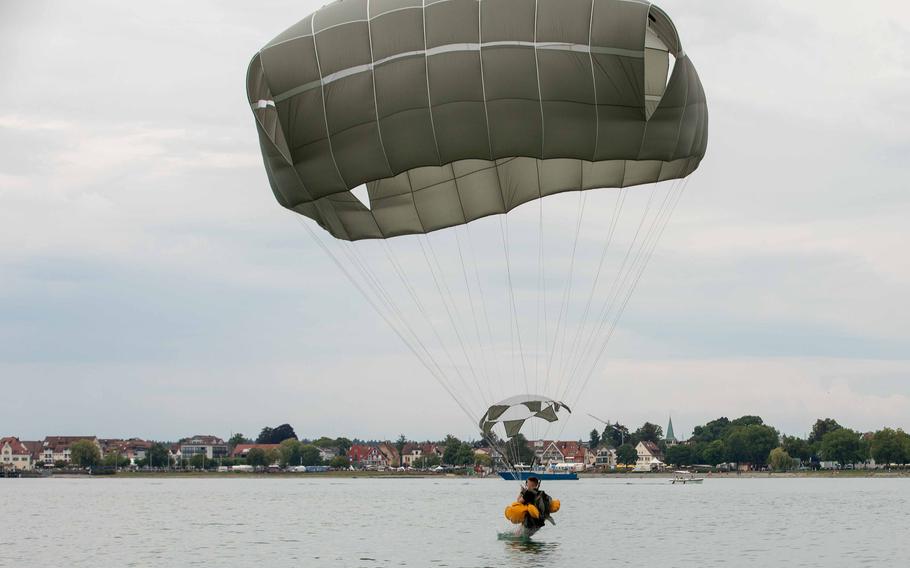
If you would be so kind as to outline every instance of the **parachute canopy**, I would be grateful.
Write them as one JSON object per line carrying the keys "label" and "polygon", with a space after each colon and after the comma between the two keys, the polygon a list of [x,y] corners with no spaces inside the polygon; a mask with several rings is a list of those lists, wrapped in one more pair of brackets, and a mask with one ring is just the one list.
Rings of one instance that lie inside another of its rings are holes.
{"label": "parachute canopy", "polygon": [[555,422],[572,412],[565,404],[546,397],[535,395],[518,395],[499,402],[489,407],[481,419],[479,424],[481,432],[488,440],[493,433],[501,440],[509,440],[519,434],[527,421],[532,420],[542,420],[550,423]]}
{"label": "parachute canopy", "polygon": [[[254,113],[267,173],[275,196],[282,205],[312,219],[338,239],[355,240],[425,233],[510,211],[519,205],[558,192],[627,186],[683,178],[697,168],[706,150],[708,117],[705,95],[694,67],[683,50],[674,25],[661,9],[638,0],[340,0],[325,6],[274,38],[251,60],[247,78],[248,98]],[[369,199],[363,202],[350,192],[365,183]],[[670,55],[676,60],[668,79]]]}

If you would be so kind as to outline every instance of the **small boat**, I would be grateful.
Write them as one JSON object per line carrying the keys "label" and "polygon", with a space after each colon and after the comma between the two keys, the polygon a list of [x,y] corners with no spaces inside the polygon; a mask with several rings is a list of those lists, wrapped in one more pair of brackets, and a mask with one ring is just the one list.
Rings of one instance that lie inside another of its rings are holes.
{"label": "small boat", "polygon": [[695,477],[691,472],[685,471],[674,471],[675,476],[670,481],[671,484],[699,484],[703,483],[704,479],[703,477]]}
{"label": "small boat", "polygon": [[524,481],[531,477],[536,477],[541,480],[578,480],[577,472],[571,471],[562,472],[548,471],[539,471],[523,470],[513,471],[509,471],[499,471],[498,473],[502,479],[513,481],[517,480]]}

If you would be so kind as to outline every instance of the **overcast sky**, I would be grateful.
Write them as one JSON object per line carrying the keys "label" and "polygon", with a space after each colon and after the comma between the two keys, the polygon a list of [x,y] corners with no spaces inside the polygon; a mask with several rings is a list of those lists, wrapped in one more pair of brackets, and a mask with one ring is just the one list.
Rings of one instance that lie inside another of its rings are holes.
{"label": "overcast sky", "polygon": [[[290,422],[301,436],[440,437],[449,432],[470,438],[475,431],[450,399],[317,248],[291,213],[277,205],[268,186],[243,83],[251,56],[272,37],[319,6],[319,2],[298,2],[154,2],[144,7],[124,2],[5,2],[0,5],[0,327],[1,435],[89,434],[173,439],[192,434],[255,434],[262,426]],[[910,8],[903,2],[668,0],[659,4],[672,16],[708,93],[711,124],[707,156],[693,178],[620,325],[605,364],[593,378],[565,436],[584,436],[596,424],[586,412],[635,426],[648,419],[664,425],[671,412],[679,435],[720,415],[758,414],[787,433],[806,434],[815,418],[828,416],[862,431],[889,425],[910,429],[910,198],[907,191],[910,166]]]}

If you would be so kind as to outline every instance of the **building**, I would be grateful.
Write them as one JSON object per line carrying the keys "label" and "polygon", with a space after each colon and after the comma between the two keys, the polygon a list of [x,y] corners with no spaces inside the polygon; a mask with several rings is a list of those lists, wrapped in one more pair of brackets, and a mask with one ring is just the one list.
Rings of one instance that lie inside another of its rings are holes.
{"label": "building", "polygon": [[672,421],[672,417],[669,417],[668,425],[665,434],[664,441],[667,447],[673,446],[678,444],[679,442],[675,435]]}
{"label": "building", "polygon": [[229,452],[228,446],[222,439],[215,436],[207,435],[199,435],[180,440],[179,445],[179,455],[184,459],[190,459],[194,456],[200,454],[204,454],[207,459],[214,459],[228,456]]}
{"label": "building", "polygon": [[15,437],[5,437],[0,439],[0,469],[33,470],[32,455],[27,447]]}
{"label": "building", "polygon": [[46,436],[42,444],[41,453],[41,462],[46,466],[52,466],[57,462],[70,463],[70,448],[76,442],[82,440],[88,440],[96,445],[102,457],[104,453],[98,438],[94,436]]}
{"label": "building", "polygon": [[425,443],[421,444],[415,443],[407,443],[404,447],[401,453],[401,464],[406,467],[415,467],[414,463],[419,459],[430,455],[434,455],[441,459],[444,452],[443,448],[431,443]]}
{"label": "building", "polygon": [[393,444],[386,442],[382,442],[378,444],[378,449],[382,452],[386,459],[388,464],[393,467],[400,467],[401,463],[401,459],[398,451]]}
{"label": "building", "polygon": [[540,464],[550,464],[561,463],[572,464],[583,468],[594,465],[596,461],[596,456],[583,442],[571,441],[537,440],[530,442],[530,447],[534,450],[536,462]]}
{"label": "building", "polygon": [[647,441],[642,441],[636,446],[637,458],[636,465],[634,471],[653,471],[661,469],[664,465],[662,452],[655,442]]}
{"label": "building", "polygon": [[608,469],[615,469],[617,466],[617,451],[613,448],[599,448],[595,455],[595,465],[597,468]]}
{"label": "building", "polygon": [[101,439],[99,440],[104,456],[113,453],[117,453],[130,460],[130,465],[137,466],[137,462],[146,458],[149,450],[153,444],[151,442],[136,438],[126,439]]}
{"label": "building", "polygon": [[320,459],[324,462],[328,462],[335,458],[339,456],[339,450],[335,447],[319,447]]}
{"label": "building", "polygon": [[388,467],[389,463],[388,459],[378,446],[370,445],[354,444],[348,452],[348,457],[351,463],[365,469],[375,469]]}
{"label": "building", "polygon": [[237,458],[246,458],[250,450],[255,448],[260,449],[267,453],[272,450],[279,451],[280,444],[254,444],[240,444],[236,445],[230,455],[230,457]]}

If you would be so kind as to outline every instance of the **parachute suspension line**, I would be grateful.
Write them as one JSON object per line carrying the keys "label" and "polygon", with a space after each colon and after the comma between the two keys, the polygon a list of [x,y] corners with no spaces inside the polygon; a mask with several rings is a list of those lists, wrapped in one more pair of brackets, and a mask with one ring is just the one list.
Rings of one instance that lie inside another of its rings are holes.
{"label": "parachute suspension line", "polygon": [[[511,258],[509,241],[508,236],[508,220],[506,215],[500,215],[500,228],[506,261],[507,276],[512,316],[514,325],[515,334],[518,344],[518,351],[521,363],[524,382],[525,392],[528,392],[528,380],[522,343],[513,283],[511,271]],[[513,345],[513,361],[514,359],[514,343]]]}
{"label": "parachute suspension line", "polygon": [[[585,328],[590,313],[590,309],[595,296],[599,280],[603,269],[607,254],[612,244],[619,218],[623,208],[627,194],[624,188],[619,188],[610,223],[604,242],[595,274],[582,314],[580,322],[576,327],[571,344],[571,348],[567,362],[571,362],[576,355],[578,349],[579,337],[581,333]],[[565,364],[560,370],[560,376],[564,376],[567,371]]]}
{"label": "parachute suspension line", "polygon": [[386,254],[394,271],[414,302],[419,312],[430,329],[439,345],[445,354],[451,366],[459,376],[463,384],[467,389],[467,384],[460,372],[458,367],[455,363],[453,358],[441,336],[438,329],[424,307],[419,295],[409,281],[394,253],[385,240],[382,240]]}
{"label": "parachute suspension line", "polygon": [[[477,392],[483,397],[480,382],[462,336],[459,325],[448,302],[452,300],[452,296],[444,279],[444,275],[441,268],[439,268],[440,273],[438,278],[434,267],[434,263],[438,266],[438,262],[435,253],[429,240],[426,235],[420,235],[417,240],[424,258],[429,269],[437,291],[443,304],[453,330],[455,334],[471,375],[477,388]],[[432,263],[430,257],[427,253],[428,247],[433,259]],[[423,247],[425,246],[420,237],[426,242],[427,248]],[[440,279],[443,279],[443,286],[440,285]],[[447,302],[446,293],[448,294],[448,300]]]}
{"label": "parachute suspension line", "polygon": [[[473,267],[478,290],[481,300],[481,305],[488,337],[488,347],[492,352],[492,357],[497,377],[501,377],[501,370],[498,357],[496,355],[491,325],[484,293],[479,271],[478,264],[474,250],[473,239],[471,235],[470,224],[464,225],[468,242]],[[505,395],[500,392],[495,395]],[[490,389],[494,388],[491,382]]]}
{"label": "parachute suspension line", "polygon": [[[652,220],[646,235],[635,254],[631,266],[624,276],[614,295],[609,300],[608,309],[602,313],[599,324],[592,335],[592,339],[576,362],[575,371],[578,377],[582,377],[582,386],[578,393],[579,398],[600,361],[637,284],[650,258],[675,206],[677,191],[681,184],[674,182],[668,190],[657,212]],[[597,340],[608,321],[607,333],[601,339]],[[568,387],[563,396],[568,396]]]}
{"label": "parachute suspension line", "polygon": [[634,281],[613,321],[608,335],[587,374],[575,398],[575,403],[580,398],[598,365],[599,361],[602,357],[619,321],[627,306],[631,297],[651,259],[672,215],[682,198],[688,185],[689,179],[685,178],[682,182],[675,185],[671,190],[677,191],[661,223],[659,230],[653,239]]}
{"label": "parachute suspension line", "polygon": [[[535,372],[535,393],[539,393],[540,381],[540,364],[541,356],[543,352],[542,347],[548,343],[547,307],[546,280],[545,259],[543,242],[544,238],[543,205],[543,200],[541,197],[538,201],[538,288],[538,297],[536,331],[537,336],[536,341]],[[543,316],[543,346],[541,345],[540,332],[540,325],[541,313]]]}
{"label": "parachute suspension line", "polygon": [[[416,348],[394,324],[392,320],[382,311],[375,301],[352,275],[329,246],[325,244],[307,224],[301,218],[297,219],[304,227],[312,239],[326,254],[376,312],[386,323],[439,384],[452,398],[469,419],[473,422],[475,419],[465,405],[455,394],[445,379],[444,375],[439,368],[438,364],[432,364],[422,355],[421,351]],[[418,338],[415,338],[416,342],[429,357],[430,361],[434,361]]]}
{"label": "parachute suspension line", "polygon": [[[345,246],[340,247],[347,255],[349,260],[360,272],[363,279],[372,285],[376,297],[380,299],[391,313],[395,314],[401,323],[419,345],[423,348],[427,356],[434,362],[442,377],[447,376],[432,354],[425,346],[397,303],[394,301],[381,281],[361,256],[356,246],[349,242],[344,241]],[[466,395],[472,392],[460,371],[445,348],[444,343],[440,342],[449,359],[450,363],[455,371],[456,375],[461,381]],[[472,397],[472,405],[477,403]]]}
{"label": "parachute suspension line", "polygon": [[[655,187],[651,185],[647,203],[632,240],[625,254],[622,262],[615,275],[598,316],[594,321],[602,321],[614,295],[614,290],[618,284],[622,281],[622,277],[630,256],[637,243],[651,207],[655,191]],[[600,328],[596,328],[587,333],[587,337],[581,341],[583,346],[580,352],[581,356],[573,363],[569,367],[568,379],[563,392],[567,389],[576,376],[577,368],[580,363],[582,357],[589,352],[590,346],[593,342],[596,335]]]}
{"label": "parachute suspension line", "polygon": [[486,386],[490,404],[493,404],[496,400],[492,391],[489,369],[486,353],[483,345],[477,313],[469,280],[459,234],[456,228],[454,234],[465,287],[467,294],[472,316],[474,330],[477,341],[477,348],[479,357],[481,361],[481,368],[484,378],[484,382]]}
{"label": "parachute suspension line", "polygon": [[[580,191],[579,195],[578,210],[573,245],[566,280],[566,284],[563,289],[563,296],[558,314],[553,340],[548,356],[547,370],[544,389],[547,393],[550,386],[551,372],[564,317],[565,317],[571,292],[577,248],[587,197],[585,191]],[[554,384],[554,389],[558,386]]]}

